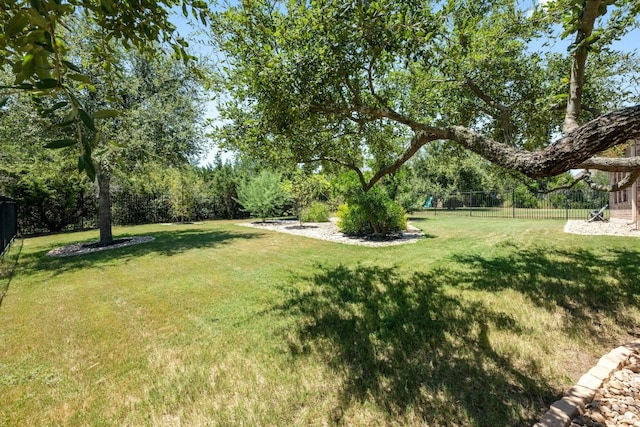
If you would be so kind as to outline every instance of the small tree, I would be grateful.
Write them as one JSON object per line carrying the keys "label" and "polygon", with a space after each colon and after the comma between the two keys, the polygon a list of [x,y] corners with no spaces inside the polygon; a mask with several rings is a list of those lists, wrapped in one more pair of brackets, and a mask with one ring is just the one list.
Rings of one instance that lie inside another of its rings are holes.
{"label": "small tree", "polygon": [[168,184],[169,200],[173,217],[183,223],[187,221],[191,220],[194,212],[198,194],[202,192],[202,183],[197,175],[184,167],[183,169],[171,169],[166,179]]}
{"label": "small tree", "polygon": [[260,217],[264,223],[267,217],[275,216],[281,213],[284,203],[289,199],[282,186],[280,175],[267,170],[263,170],[256,176],[246,181],[240,182],[237,189],[238,196],[237,200],[243,206],[245,211],[249,212],[251,215]]}
{"label": "small tree", "polygon": [[[299,168],[287,184],[287,191],[290,195],[290,199],[292,203],[294,212],[301,224],[305,221],[302,216],[309,216],[307,211],[313,203],[322,200],[327,200],[330,187],[329,181],[323,175],[317,174],[308,174]],[[316,211],[320,205],[316,204]],[[328,207],[325,209],[328,211]]]}

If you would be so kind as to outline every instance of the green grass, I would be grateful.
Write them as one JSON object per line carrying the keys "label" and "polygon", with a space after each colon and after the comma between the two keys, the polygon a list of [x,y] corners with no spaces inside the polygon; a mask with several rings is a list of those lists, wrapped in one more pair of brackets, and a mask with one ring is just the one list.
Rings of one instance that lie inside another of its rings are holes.
{"label": "green grass", "polygon": [[639,334],[640,242],[634,238],[577,236],[562,233],[563,221],[542,221],[429,217],[414,221],[429,236],[416,244],[368,249],[236,226],[231,221],[175,226],[153,225],[113,229],[116,236],[149,235],[157,237],[150,243],[70,258],[49,258],[46,251],[65,244],[97,239],[97,231],[26,239],[12,248],[3,266],[17,264],[9,283],[6,271],[0,277],[0,289],[8,289],[0,307],[0,425],[18,426],[111,425],[258,425],[289,426],[340,425],[521,426],[534,424],[548,406],[589,369],[602,354]]}

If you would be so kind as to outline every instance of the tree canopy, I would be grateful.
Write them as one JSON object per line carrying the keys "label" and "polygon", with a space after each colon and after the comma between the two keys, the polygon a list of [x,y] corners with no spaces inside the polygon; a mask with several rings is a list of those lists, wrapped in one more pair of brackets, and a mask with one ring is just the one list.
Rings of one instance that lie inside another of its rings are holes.
{"label": "tree canopy", "polygon": [[[378,0],[287,2],[256,0],[233,6],[218,14],[214,25],[215,37],[227,60],[219,78],[228,95],[220,107],[225,124],[220,130],[220,140],[227,146],[274,161],[333,162],[357,171],[364,189],[370,188],[385,175],[394,173],[424,146],[437,141],[451,141],[498,165],[533,178],[555,176],[573,168],[629,172],[624,181],[610,188],[614,190],[630,183],[640,172],[640,158],[620,159],[602,157],[599,153],[640,137],[640,108],[636,94],[620,90],[620,79],[640,72],[634,54],[616,52],[614,41],[637,26],[640,4],[636,1],[558,0],[526,11],[517,1],[448,0],[429,2]],[[551,37],[558,25],[573,42],[567,55],[535,50],[542,37]]]}
{"label": "tree canopy", "polygon": [[124,1],[102,0],[98,2],[91,0],[33,0],[27,1],[12,0],[3,2],[0,8],[0,67],[8,67],[14,77],[13,81],[0,87],[0,108],[8,102],[9,96],[17,92],[30,92],[35,98],[53,100],[52,105],[44,111],[49,114],[65,113],[57,124],[60,128],[71,128],[73,138],[62,138],[49,143],[54,148],[73,145],[79,147],[81,154],[78,165],[92,178],[95,172],[92,156],[92,141],[86,136],[96,134],[96,120],[117,116],[118,112],[108,108],[89,111],[82,101],[82,95],[95,90],[95,85],[89,72],[90,68],[79,62],[78,51],[74,44],[78,35],[77,20],[90,23],[100,35],[82,54],[90,59],[89,63],[103,68],[103,73],[114,79],[123,78],[118,46],[150,56],[169,47],[178,57],[188,62],[192,57],[186,50],[188,43],[175,32],[176,28],[169,19],[173,8],[180,8],[185,16],[192,16],[206,23],[208,11],[207,2],[196,0],[138,0]]}

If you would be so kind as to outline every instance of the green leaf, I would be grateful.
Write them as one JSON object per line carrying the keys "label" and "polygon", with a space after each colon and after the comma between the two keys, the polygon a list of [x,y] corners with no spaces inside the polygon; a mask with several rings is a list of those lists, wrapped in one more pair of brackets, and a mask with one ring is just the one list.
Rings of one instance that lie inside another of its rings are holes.
{"label": "green leaf", "polygon": [[94,132],[96,131],[95,125],[92,117],[87,114],[83,109],[78,109],[78,114],[80,119],[85,125],[88,129]]}
{"label": "green leaf", "polygon": [[86,83],[91,83],[91,80],[89,76],[81,74],[71,73],[72,74],[67,74],[67,77],[70,79],[81,82]]}
{"label": "green leaf", "polygon": [[71,92],[68,93],[68,94],[74,107],[79,108],[77,109],[82,109],[82,106],[76,96]]}
{"label": "green leaf", "polygon": [[68,68],[78,73],[82,73],[82,71],[79,67],[72,63],[68,61],[64,60],[60,61]]}
{"label": "green leaf", "polygon": [[50,127],[50,129],[63,128],[71,125],[75,123],[75,120],[73,119],[69,119],[71,120],[65,120],[62,122],[55,124]]}
{"label": "green leaf", "polygon": [[44,110],[41,114],[42,117],[46,117],[50,115],[55,111],[68,105],[68,102],[64,101],[63,101],[56,103],[48,109]]}
{"label": "green leaf", "polygon": [[93,118],[96,119],[100,119],[116,117],[122,115],[119,111],[111,109],[104,109],[106,110],[101,110],[97,111],[93,114]]}
{"label": "green leaf", "polygon": [[101,7],[104,12],[109,15],[113,14],[114,10],[114,5],[112,1],[108,0],[101,0],[100,3],[101,3]]}
{"label": "green leaf", "polygon": [[113,146],[119,148],[126,148],[128,147],[124,144],[117,143],[116,141],[111,140],[107,141]]}
{"label": "green leaf", "polygon": [[87,138],[83,138],[82,141],[83,148],[84,150],[84,154],[85,158],[91,158],[92,148],[90,143],[88,139]]}
{"label": "green leaf", "polygon": [[8,22],[5,28],[5,37],[10,38],[22,31],[26,26],[29,22],[29,19],[27,15],[22,13],[20,13],[13,16]]}
{"label": "green leaf", "polygon": [[49,143],[45,145],[45,148],[55,149],[67,147],[74,145],[78,142],[77,141],[73,139],[62,139],[60,140],[56,140]]}
{"label": "green leaf", "polygon": [[41,8],[41,1],[39,0],[31,0],[30,3],[33,8],[37,11],[40,12]]}
{"label": "green leaf", "polygon": [[32,24],[40,28],[41,29],[47,28],[48,24],[47,20],[41,15],[40,16],[39,10],[35,9],[37,10],[30,9],[29,12],[29,19]]}
{"label": "green leaf", "polygon": [[95,166],[91,157],[89,153],[84,153],[86,154],[82,157],[84,161],[84,169],[87,175],[91,180],[95,180],[96,171]]}
{"label": "green leaf", "polygon": [[52,79],[48,78],[50,79],[43,79],[35,82],[35,85],[37,89],[51,89],[57,87],[58,83],[57,79]]}

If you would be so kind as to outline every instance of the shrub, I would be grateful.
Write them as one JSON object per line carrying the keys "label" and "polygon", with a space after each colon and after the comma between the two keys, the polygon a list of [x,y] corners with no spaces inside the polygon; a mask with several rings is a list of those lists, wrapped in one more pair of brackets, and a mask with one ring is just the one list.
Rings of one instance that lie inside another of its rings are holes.
{"label": "shrub", "polygon": [[264,222],[267,217],[276,216],[282,212],[282,208],[287,199],[287,195],[283,189],[280,175],[266,170],[264,170],[256,176],[246,181],[239,183],[237,190],[238,197],[238,201],[244,208],[244,210],[249,212],[254,216],[260,217]]}
{"label": "shrub", "polygon": [[328,205],[320,202],[312,202],[310,206],[302,211],[300,215],[300,221],[305,222],[329,222],[330,211]]}
{"label": "shrub", "polygon": [[68,170],[55,170],[46,166],[38,168],[38,175],[32,172],[25,172],[20,174],[6,186],[7,194],[18,202],[19,210],[19,221],[21,232],[27,234],[45,231],[58,232],[70,227],[76,227],[82,224],[82,219],[96,214],[97,207],[93,193],[93,186],[83,177]]}
{"label": "shrub", "polygon": [[376,187],[367,192],[357,191],[352,194],[348,203],[340,206],[338,209],[338,226],[343,233],[348,234],[385,236],[391,233],[399,232],[406,229],[406,214],[403,208],[397,203],[391,200],[383,190]]}

